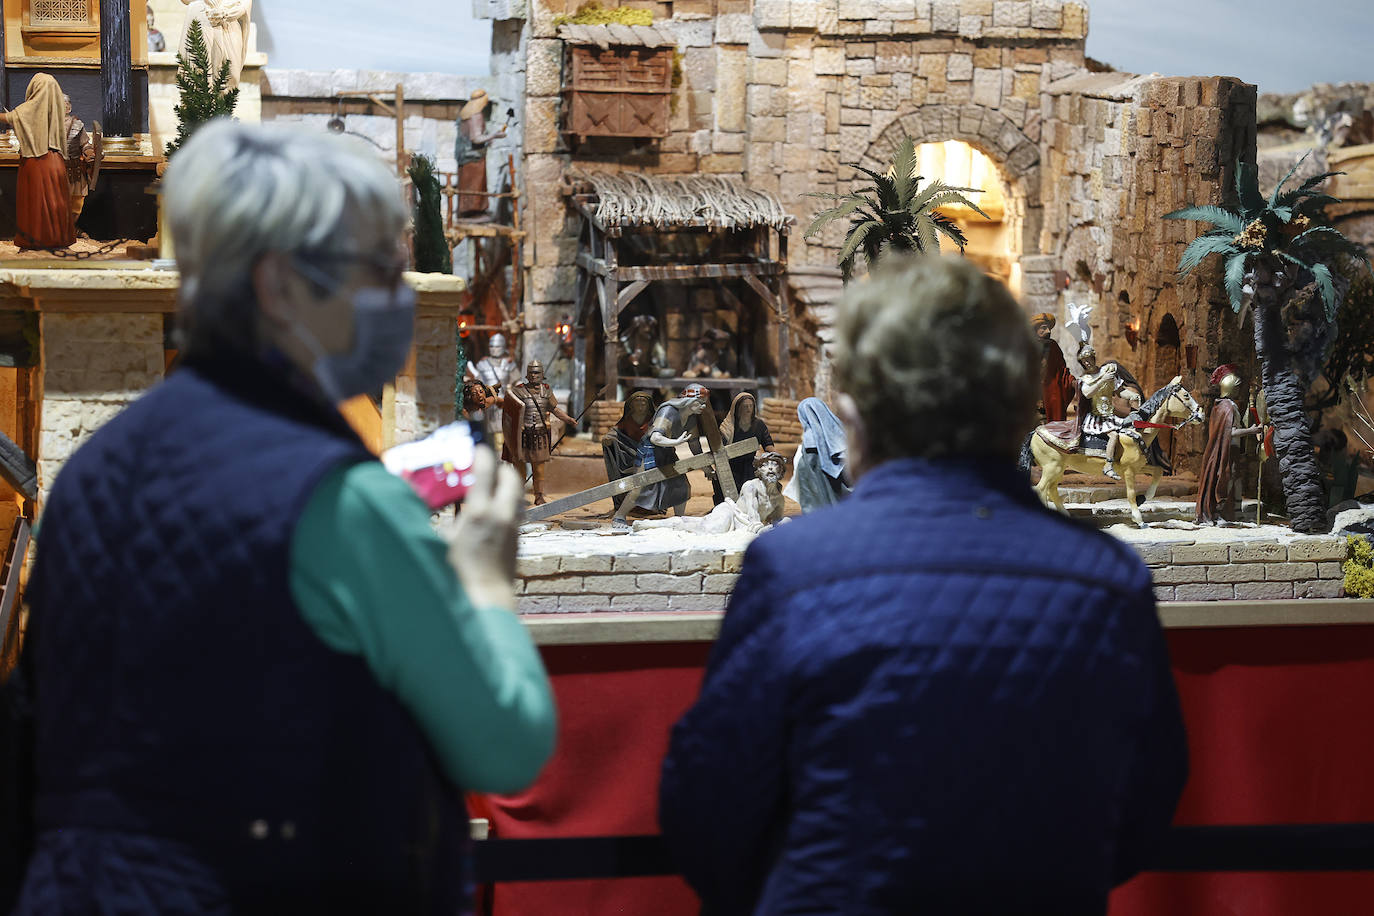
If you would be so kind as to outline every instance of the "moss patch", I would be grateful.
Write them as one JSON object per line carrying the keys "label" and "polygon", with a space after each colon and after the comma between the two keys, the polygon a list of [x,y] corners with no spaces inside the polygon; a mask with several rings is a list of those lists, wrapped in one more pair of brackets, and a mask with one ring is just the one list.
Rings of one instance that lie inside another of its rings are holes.
{"label": "moss patch", "polygon": [[1347,597],[1374,598],[1374,548],[1367,537],[1350,535],[1347,539],[1348,550],[1347,557],[1343,564],[1345,593]]}
{"label": "moss patch", "polygon": [[603,25],[618,24],[628,26],[651,26],[653,21],[652,12],[648,10],[625,8],[605,8],[596,0],[590,0],[578,7],[577,11],[570,16],[559,16],[554,19],[555,27],[566,24],[581,25]]}

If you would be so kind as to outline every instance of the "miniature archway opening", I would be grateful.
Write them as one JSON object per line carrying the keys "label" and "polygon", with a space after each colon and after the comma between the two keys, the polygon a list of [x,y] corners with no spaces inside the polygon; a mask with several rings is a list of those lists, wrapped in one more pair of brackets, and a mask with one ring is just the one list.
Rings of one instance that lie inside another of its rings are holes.
{"label": "miniature archway opening", "polygon": [[927,182],[938,179],[953,187],[981,189],[976,193],[965,194],[987,215],[986,219],[970,208],[960,205],[941,207],[940,212],[954,221],[968,239],[965,255],[987,273],[1005,283],[1019,294],[1020,280],[1018,263],[1013,251],[1010,227],[1007,221],[1007,199],[1010,192],[1007,181],[990,157],[967,143],[957,140],[919,144],[917,148],[918,172]]}

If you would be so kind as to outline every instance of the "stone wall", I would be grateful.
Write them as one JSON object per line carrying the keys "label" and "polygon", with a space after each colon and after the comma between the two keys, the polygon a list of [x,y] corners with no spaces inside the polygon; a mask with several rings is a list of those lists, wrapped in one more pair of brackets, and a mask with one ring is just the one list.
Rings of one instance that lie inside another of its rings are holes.
{"label": "stone wall", "polygon": [[41,367],[42,391],[38,467],[41,504],[66,458],[96,430],[164,376],[163,314],[118,314],[44,313],[41,317],[42,362]]}
{"label": "stone wall", "polygon": [[[646,539],[647,531],[615,539],[616,552],[604,546],[604,537],[595,547],[577,548],[569,533],[553,534],[546,545],[540,537],[523,539],[517,569],[518,610],[523,613],[692,610],[723,610],[733,587],[748,539],[742,536],[681,536],[677,543]],[[1137,531],[1132,529],[1121,536],[1144,560],[1153,574],[1158,601],[1213,601],[1343,597],[1341,562],[1347,547],[1342,537],[1277,535],[1241,529],[1205,529],[1190,537],[1188,532]]]}

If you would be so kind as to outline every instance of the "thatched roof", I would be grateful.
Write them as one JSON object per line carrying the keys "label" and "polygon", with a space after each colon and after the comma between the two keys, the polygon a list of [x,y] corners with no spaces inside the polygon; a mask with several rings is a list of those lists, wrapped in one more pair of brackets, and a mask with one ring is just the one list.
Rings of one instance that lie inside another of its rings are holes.
{"label": "thatched roof", "polygon": [[663,176],[629,172],[578,172],[570,176],[571,183],[595,192],[597,220],[604,226],[650,225],[664,229],[676,226],[705,226],[732,230],[764,226],[780,229],[791,220],[777,197],[769,193],[749,188],[737,179],[711,175]]}
{"label": "thatched roof", "polygon": [[561,39],[573,45],[596,45],[605,50],[612,46],[646,47],[650,48],[675,47],[676,42],[672,35],[649,26],[634,26],[610,23],[605,25],[581,24],[566,24],[559,26],[557,35]]}

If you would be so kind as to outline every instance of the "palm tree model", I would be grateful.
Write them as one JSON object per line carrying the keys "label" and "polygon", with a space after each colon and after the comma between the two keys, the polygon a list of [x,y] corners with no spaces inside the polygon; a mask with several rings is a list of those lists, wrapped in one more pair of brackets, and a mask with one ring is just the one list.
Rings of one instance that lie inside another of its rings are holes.
{"label": "palm tree model", "polygon": [[1319,533],[1328,529],[1321,475],[1312,449],[1311,432],[1304,410],[1305,389],[1283,319],[1284,309],[1303,288],[1314,282],[1328,323],[1334,322],[1339,298],[1330,262],[1343,255],[1359,259],[1368,267],[1367,252],[1330,226],[1320,225],[1325,205],[1339,201],[1319,191],[1317,186],[1337,173],[1325,173],[1310,178],[1293,191],[1283,189],[1301,163],[1300,159],[1267,200],[1259,190],[1257,165],[1237,162],[1235,186],[1239,209],[1210,205],[1188,207],[1166,214],[1165,219],[1193,220],[1214,226],[1186,246],[1177,269],[1182,278],[1212,254],[1223,258],[1224,284],[1232,310],[1239,314],[1248,301],[1253,305],[1254,339],[1269,416],[1275,427],[1275,444],[1292,528],[1299,533]]}
{"label": "palm tree model", "polygon": [[880,174],[860,166],[852,166],[871,180],[870,184],[847,194],[813,192],[805,195],[831,201],[834,205],[818,214],[804,235],[808,239],[834,220],[849,218],[850,224],[839,257],[839,265],[845,282],[851,278],[857,256],[861,251],[869,268],[888,251],[939,252],[941,235],[952,241],[962,253],[968,241],[954,221],[937,210],[942,206],[959,205],[967,207],[987,219],[987,215],[966,197],[964,193],[980,193],[981,189],[950,186],[937,179],[921,187],[923,177],[917,174],[918,160],[915,143],[908,137],[901,141],[887,174]]}

